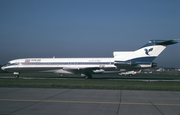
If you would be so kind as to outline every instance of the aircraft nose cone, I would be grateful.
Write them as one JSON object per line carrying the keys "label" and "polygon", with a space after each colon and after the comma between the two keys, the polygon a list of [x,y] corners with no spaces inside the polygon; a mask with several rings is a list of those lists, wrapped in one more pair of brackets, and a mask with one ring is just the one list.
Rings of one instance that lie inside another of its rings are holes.
{"label": "aircraft nose cone", "polygon": [[0,68],[4,71],[5,68],[3,67]]}

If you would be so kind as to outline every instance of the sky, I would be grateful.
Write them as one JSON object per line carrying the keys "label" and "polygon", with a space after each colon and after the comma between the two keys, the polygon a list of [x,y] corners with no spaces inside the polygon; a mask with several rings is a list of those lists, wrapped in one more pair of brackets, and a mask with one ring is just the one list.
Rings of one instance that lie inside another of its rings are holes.
{"label": "sky", "polygon": [[[100,57],[113,57],[113,51],[133,51],[138,49],[152,39],[164,40],[175,39],[180,39],[180,0],[0,0],[0,64],[4,64],[13,59],[26,58],[50,58],[54,56],[57,58]],[[154,60],[160,66],[180,68],[180,43],[169,46]]]}

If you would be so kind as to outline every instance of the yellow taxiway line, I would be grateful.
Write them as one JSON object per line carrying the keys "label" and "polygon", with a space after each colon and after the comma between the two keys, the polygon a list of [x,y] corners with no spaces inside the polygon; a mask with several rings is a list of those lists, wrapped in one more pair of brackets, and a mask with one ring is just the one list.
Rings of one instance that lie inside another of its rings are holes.
{"label": "yellow taxiway line", "polygon": [[[137,103],[123,102],[103,102],[89,101],[69,101],[55,100],[31,100],[17,99],[0,99],[0,101],[9,101],[24,102],[43,102],[58,103],[79,103],[94,104],[115,104],[130,105],[152,105],[152,103]],[[153,105],[169,106],[180,106],[180,104],[167,104],[157,103],[153,103]]]}

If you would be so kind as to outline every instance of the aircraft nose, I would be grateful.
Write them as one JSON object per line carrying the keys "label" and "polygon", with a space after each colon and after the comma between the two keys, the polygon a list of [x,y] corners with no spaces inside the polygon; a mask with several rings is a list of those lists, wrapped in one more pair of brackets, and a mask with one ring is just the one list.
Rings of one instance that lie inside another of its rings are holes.
{"label": "aircraft nose", "polygon": [[3,70],[4,72],[5,67],[4,66],[0,68]]}

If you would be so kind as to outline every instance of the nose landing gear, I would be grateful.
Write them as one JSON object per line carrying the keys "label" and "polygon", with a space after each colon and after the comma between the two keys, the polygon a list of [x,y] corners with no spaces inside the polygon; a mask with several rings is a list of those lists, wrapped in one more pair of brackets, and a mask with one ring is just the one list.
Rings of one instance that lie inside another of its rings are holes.
{"label": "nose landing gear", "polygon": [[20,73],[19,72],[15,72],[13,73],[17,79],[18,77],[19,79],[19,75]]}

